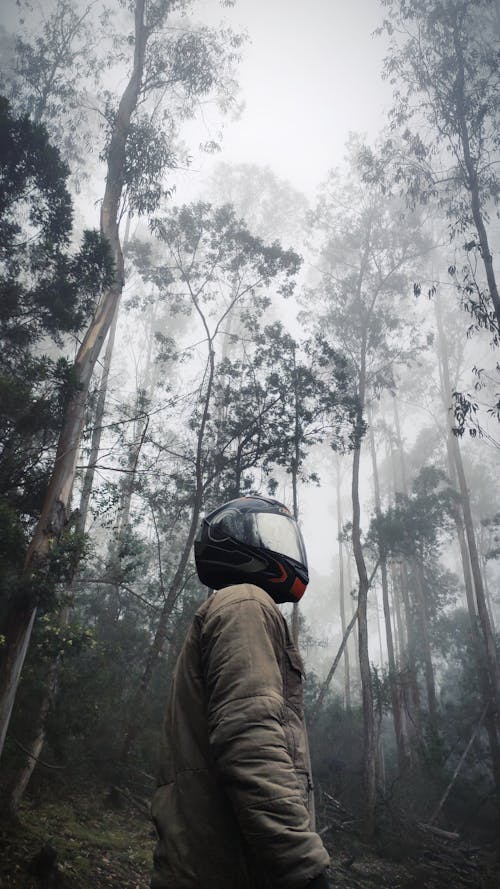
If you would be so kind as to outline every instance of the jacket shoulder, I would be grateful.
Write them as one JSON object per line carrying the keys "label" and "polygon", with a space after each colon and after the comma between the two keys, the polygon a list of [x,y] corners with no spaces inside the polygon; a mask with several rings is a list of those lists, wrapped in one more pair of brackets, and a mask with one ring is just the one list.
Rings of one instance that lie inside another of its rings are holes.
{"label": "jacket shoulder", "polygon": [[267,611],[274,615],[280,623],[283,619],[281,613],[270,595],[261,588],[256,585],[248,583],[244,583],[225,587],[215,592],[210,598],[207,603],[208,606],[205,612],[206,617],[211,616],[221,609],[247,602],[260,604]]}

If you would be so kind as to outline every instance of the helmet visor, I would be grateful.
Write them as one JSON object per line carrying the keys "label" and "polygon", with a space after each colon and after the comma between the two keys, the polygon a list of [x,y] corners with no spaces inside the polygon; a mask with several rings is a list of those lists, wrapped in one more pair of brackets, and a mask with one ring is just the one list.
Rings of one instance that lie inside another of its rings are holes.
{"label": "helmet visor", "polygon": [[220,513],[210,522],[208,534],[210,539],[220,542],[229,537],[250,545],[259,549],[267,549],[307,566],[307,560],[302,536],[295,520],[290,516],[269,511],[241,511],[233,507],[229,507]]}

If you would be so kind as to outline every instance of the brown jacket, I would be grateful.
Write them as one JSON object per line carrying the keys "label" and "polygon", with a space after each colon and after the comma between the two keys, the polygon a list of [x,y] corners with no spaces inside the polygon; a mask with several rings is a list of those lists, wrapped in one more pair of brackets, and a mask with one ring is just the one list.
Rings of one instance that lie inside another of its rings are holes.
{"label": "brown jacket", "polygon": [[285,620],[269,594],[252,584],[240,584],[215,592],[198,610],[177,662],[167,707],[158,787],[153,800],[152,813],[159,837],[154,858],[153,889],[302,889],[328,866],[329,858],[318,835],[311,829],[309,799],[312,786],[308,766],[307,740],[303,717],[302,682],[303,667],[300,655],[291,640]]}

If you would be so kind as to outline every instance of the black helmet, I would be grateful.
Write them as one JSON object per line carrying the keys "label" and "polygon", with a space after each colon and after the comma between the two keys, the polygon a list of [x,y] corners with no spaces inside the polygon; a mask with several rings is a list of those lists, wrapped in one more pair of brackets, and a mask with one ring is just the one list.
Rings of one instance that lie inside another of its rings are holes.
{"label": "black helmet", "polygon": [[256,495],[242,497],[228,502],[214,510],[202,520],[200,531],[194,545],[196,566],[200,582],[212,588],[218,589],[232,584],[253,583],[268,592],[277,603],[296,602],[302,597],[308,583],[307,559],[301,533],[296,521],[288,509],[278,501]]}

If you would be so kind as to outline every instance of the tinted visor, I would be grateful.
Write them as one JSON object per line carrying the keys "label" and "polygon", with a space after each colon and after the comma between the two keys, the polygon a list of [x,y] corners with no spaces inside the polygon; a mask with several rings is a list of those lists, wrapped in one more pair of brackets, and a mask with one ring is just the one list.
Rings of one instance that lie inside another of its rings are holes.
{"label": "tinted visor", "polygon": [[267,549],[307,566],[307,559],[301,533],[294,519],[290,516],[274,513],[270,511],[257,512],[245,510],[241,511],[232,507],[228,507],[215,516],[210,522],[208,530],[209,539],[220,542],[229,537],[259,549]]}

